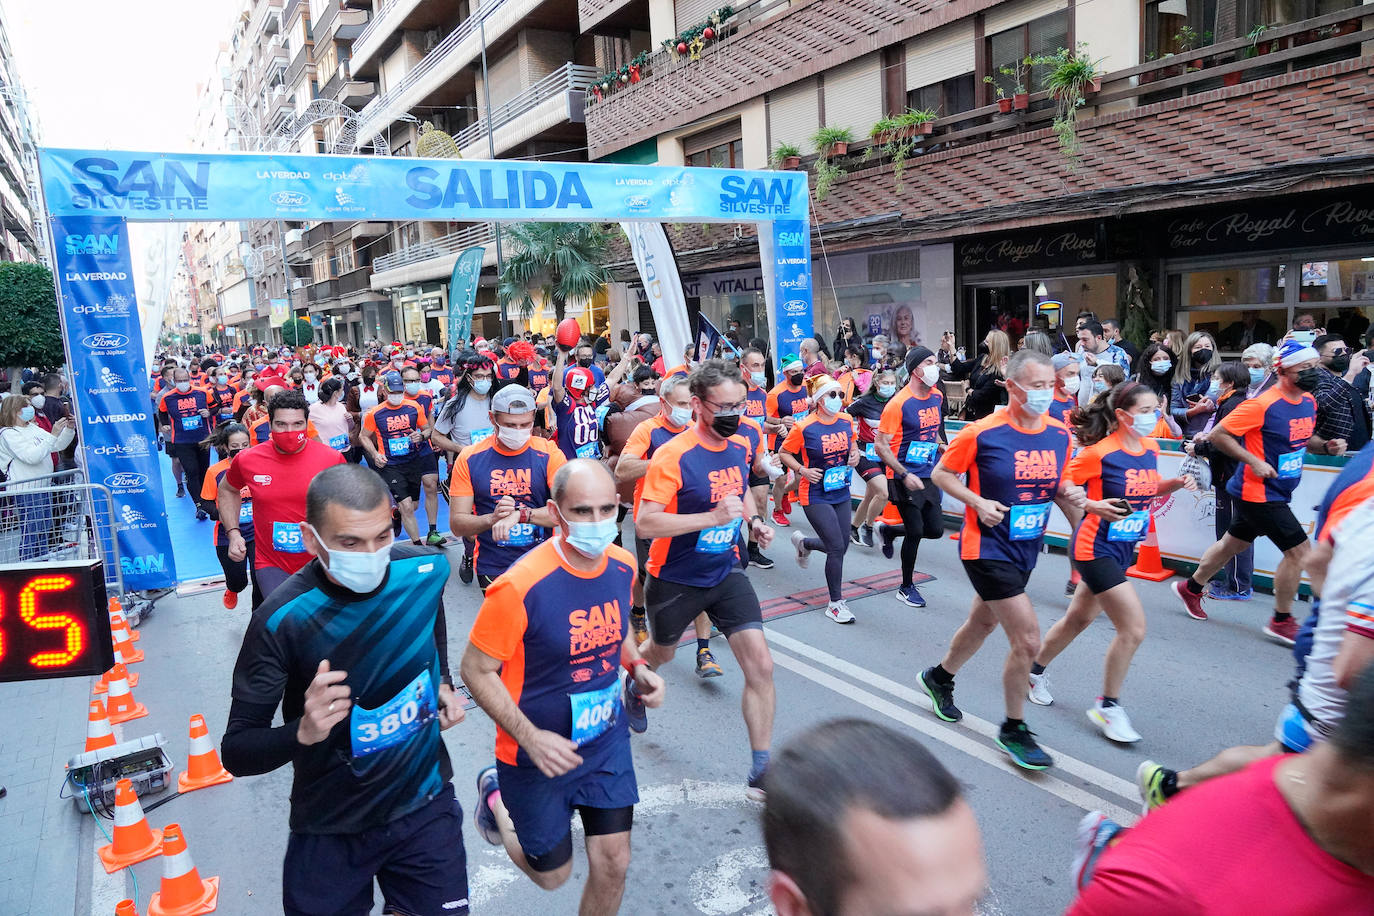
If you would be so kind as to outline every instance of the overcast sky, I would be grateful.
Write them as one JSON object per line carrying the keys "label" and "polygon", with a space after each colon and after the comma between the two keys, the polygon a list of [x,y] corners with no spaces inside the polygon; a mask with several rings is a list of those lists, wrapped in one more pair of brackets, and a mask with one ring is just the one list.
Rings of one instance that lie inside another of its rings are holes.
{"label": "overcast sky", "polygon": [[189,149],[196,113],[196,85],[210,76],[219,42],[228,40],[239,0],[0,0],[9,29],[9,40],[40,129],[40,143],[57,147],[179,151]]}

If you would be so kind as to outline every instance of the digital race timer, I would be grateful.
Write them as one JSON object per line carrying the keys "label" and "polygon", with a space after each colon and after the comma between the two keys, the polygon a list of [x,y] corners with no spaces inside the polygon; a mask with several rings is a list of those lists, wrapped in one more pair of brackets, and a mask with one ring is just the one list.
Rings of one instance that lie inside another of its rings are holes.
{"label": "digital race timer", "polygon": [[0,565],[0,682],[102,674],[113,666],[114,658],[102,563],[96,560]]}

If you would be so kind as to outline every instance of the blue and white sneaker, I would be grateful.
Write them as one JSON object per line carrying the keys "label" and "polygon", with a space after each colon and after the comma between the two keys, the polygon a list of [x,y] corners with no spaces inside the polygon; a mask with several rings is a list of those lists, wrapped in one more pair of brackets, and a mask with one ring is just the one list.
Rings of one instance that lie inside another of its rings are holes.
{"label": "blue and white sneaker", "polygon": [[474,812],[474,821],[477,831],[489,844],[498,846],[503,845],[495,817],[488,803],[490,797],[499,789],[496,766],[489,766],[481,771],[477,777],[478,802]]}
{"label": "blue and white sneaker", "polygon": [[908,587],[899,587],[895,594],[898,601],[908,606],[915,608],[925,608],[927,605],[925,600],[919,591],[915,586]]}
{"label": "blue and white sneaker", "polygon": [[1075,837],[1075,854],[1071,869],[1071,875],[1077,889],[1081,891],[1090,881],[1098,860],[1102,854],[1125,828],[1109,818],[1102,811],[1091,811],[1080,820]]}

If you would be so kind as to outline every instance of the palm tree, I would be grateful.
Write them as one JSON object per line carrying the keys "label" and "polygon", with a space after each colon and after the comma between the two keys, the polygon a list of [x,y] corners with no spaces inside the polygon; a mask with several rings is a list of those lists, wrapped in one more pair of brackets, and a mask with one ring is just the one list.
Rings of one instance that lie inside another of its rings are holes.
{"label": "palm tree", "polygon": [[586,223],[520,223],[504,227],[503,232],[514,251],[506,260],[498,288],[500,300],[516,305],[523,318],[528,319],[536,309],[531,291],[538,288],[545,301],[552,303],[557,323],[563,321],[568,300],[588,302],[613,278],[603,265],[610,239],[603,225]]}

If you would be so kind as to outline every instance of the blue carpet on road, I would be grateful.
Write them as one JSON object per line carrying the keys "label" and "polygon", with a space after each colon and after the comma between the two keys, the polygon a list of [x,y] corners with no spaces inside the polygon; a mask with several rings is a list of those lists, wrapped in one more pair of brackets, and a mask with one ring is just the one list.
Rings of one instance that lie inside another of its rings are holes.
{"label": "blue carpet on road", "polygon": [[[214,524],[212,520],[197,521],[195,515],[196,507],[189,494],[183,499],[176,499],[176,482],[172,472],[170,458],[164,453],[160,453],[163,493],[167,514],[168,526],[173,546],[178,582],[184,582],[222,575],[212,542]],[[437,521],[439,532],[449,534],[447,503],[440,497]],[[424,493],[416,515],[423,535],[428,523],[425,514]]]}

